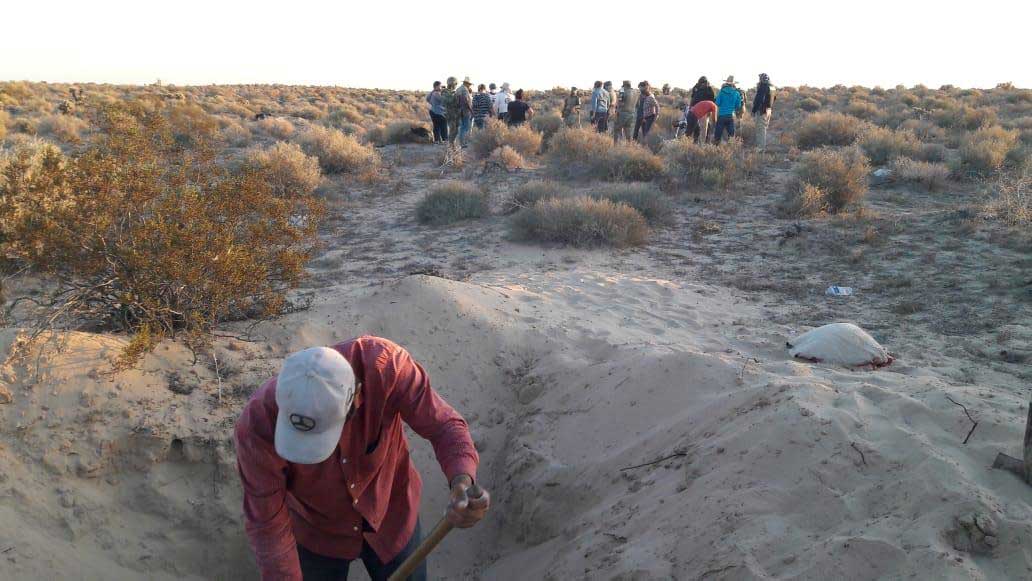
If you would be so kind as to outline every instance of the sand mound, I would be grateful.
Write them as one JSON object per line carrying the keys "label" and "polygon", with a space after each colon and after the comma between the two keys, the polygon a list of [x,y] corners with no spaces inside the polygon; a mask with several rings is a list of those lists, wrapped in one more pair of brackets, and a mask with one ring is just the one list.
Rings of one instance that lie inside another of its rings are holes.
{"label": "sand mound", "polygon": [[[192,356],[176,345],[161,348],[138,371],[107,375],[105,370],[119,340],[74,334],[63,351],[42,357],[44,374],[35,382],[27,362],[7,361],[0,377],[14,401],[0,407],[5,471],[0,486],[0,549],[15,547],[0,560],[2,578],[249,578],[254,574],[241,529],[229,427],[247,392],[289,351],[365,333],[384,335],[408,347],[430,372],[436,388],[468,417],[483,458],[481,478],[492,491],[498,507],[480,530],[452,534],[432,560],[435,578],[522,579],[731,579],[1020,578],[1028,574],[1030,491],[1012,476],[987,469],[997,451],[1016,448],[1023,426],[1025,394],[948,385],[934,370],[902,366],[875,371],[852,371],[791,360],[783,346],[796,330],[773,326],[754,306],[738,304],[718,288],[577,270],[526,275],[499,272],[468,284],[418,275],[364,290],[330,289],[313,309],[258,328],[261,344],[221,344],[226,404],[218,406],[210,364],[190,366]],[[422,441],[414,455],[427,480],[423,523],[435,522],[444,503],[443,480]],[[966,447],[967,420],[946,397],[979,403],[980,427]],[[197,388],[187,396],[169,390],[171,373]]]}

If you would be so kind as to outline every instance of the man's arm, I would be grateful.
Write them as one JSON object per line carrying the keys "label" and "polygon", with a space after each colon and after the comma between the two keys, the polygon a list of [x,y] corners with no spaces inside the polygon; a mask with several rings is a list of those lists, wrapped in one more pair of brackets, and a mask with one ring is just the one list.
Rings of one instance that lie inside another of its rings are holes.
{"label": "man's arm", "polygon": [[244,494],[243,507],[245,519],[245,529],[256,558],[263,580],[273,580],[302,581],[296,544],[285,503],[286,479],[284,471],[286,463],[275,452],[271,434],[267,440],[253,429],[252,415],[256,409],[253,405],[243,413],[236,426],[235,437],[238,469]]}

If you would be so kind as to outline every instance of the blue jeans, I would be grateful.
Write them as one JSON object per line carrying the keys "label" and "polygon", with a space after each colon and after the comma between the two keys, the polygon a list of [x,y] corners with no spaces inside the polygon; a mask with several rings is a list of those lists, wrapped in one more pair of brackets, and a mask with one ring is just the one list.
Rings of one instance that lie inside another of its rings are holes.
{"label": "blue jeans", "polygon": [[[351,560],[328,557],[314,553],[299,545],[297,546],[302,574],[304,581],[345,581],[348,576],[348,572]],[[421,539],[421,526],[417,519],[416,528],[405,547],[393,560],[386,564],[382,563],[378,557],[368,544],[364,544],[359,558],[363,561],[366,570],[373,581],[386,581],[390,576],[418,546]],[[408,581],[427,581],[427,568],[425,560],[408,579]]]}
{"label": "blue jeans", "polygon": [[460,143],[464,146],[468,143],[468,135],[472,127],[473,117],[463,117],[460,119],[459,134],[459,139]]}
{"label": "blue jeans", "polygon": [[733,115],[721,116],[717,118],[714,133],[714,143],[718,144],[721,142],[723,133],[726,130],[729,137],[730,138],[735,136],[735,124]]}

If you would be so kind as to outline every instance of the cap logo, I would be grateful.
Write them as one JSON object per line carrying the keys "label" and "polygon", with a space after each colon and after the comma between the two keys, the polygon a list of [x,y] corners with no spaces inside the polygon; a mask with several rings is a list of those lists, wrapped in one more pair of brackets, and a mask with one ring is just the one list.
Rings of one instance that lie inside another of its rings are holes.
{"label": "cap logo", "polygon": [[290,414],[289,419],[292,426],[299,431],[307,432],[313,430],[316,426],[316,421],[310,417],[298,414]]}

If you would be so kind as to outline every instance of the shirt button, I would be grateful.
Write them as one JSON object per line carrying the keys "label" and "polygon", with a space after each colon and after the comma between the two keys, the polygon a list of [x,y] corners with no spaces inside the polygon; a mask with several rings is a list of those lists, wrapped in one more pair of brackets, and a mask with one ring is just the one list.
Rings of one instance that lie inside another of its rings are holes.
{"label": "shirt button", "polygon": [[356,499],[353,500],[353,504],[356,504],[357,506],[358,501],[357,497]]}
{"label": "shirt button", "polygon": [[351,485],[350,483],[350,488],[353,489],[355,488],[355,484],[353,482]]}
{"label": "shirt button", "polygon": [[345,464],[347,463],[347,458],[342,458],[342,463]]}
{"label": "shirt button", "polygon": [[357,532],[359,529],[359,527],[354,525],[353,530]]}

